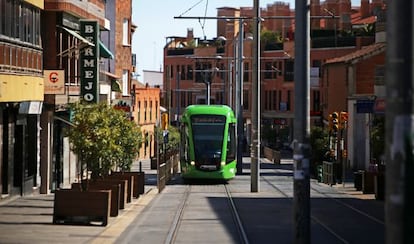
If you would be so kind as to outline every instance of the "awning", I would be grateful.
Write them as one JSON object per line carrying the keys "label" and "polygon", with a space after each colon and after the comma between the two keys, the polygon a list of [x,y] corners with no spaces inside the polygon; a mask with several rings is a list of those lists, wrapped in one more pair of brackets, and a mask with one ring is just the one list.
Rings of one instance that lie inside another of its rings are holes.
{"label": "awning", "polygon": [[111,83],[111,91],[118,92],[122,92],[121,87],[121,85],[118,80],[121,78],[117,76],[116,75],[106,71],[102,70],[100,72],[104,75],[108,77]]}
{"label": "awning", "polygon": [[99,42],[100,56],[101,57],[110,59],[114,59],[114,56],[110,50],[103,44],[101,40],[97,41]]}
{"label": "awning", "polygon": [[[101,59],[102,58],[114,59],[114,56],[110,50],[103,44],[101,40],[98,40],[100,55]],[[59,26],[73,36],[80,40],[83,43],[90,46],[95,46],[95,44],[89,41],[85,38],[75,31],[62,26]]]}
{"label": "awning", "polygon": [[73,36],[82,41],[82,42],[91,46],[96,46],[91,42],[87,40],[87,39],[83,37],[75,31],[72,30],[65,27],[60,27],[63,29]]}

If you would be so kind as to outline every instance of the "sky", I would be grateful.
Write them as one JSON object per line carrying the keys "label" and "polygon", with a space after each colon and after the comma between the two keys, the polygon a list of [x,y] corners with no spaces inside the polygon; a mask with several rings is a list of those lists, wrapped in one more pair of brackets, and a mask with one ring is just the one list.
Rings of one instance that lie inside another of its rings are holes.
{"label": "sky", "polygon": [[[210,17],[217,17],[217,8],[224,7],[252,7],[254,0],[132,0],[132,21],[137,27],[132,39],[132,52],[136,54],[137,60],[137,66],[138,80],[142,81],[142,70],[158,71],[162,71],[163,61],[163,49],[166,43],[166,37],[171,36],[187,36],[187,28],[193,28],[195,37],[201,38],[205,36],[209,39],[216,37],[216,20],[181,19],[173,18],[178,16],[195,17],[205,16]],[[290,8],[294,10],[295,0],[259,0],[260,7],[264,8],[269,4],[279,1],[289,3]],[[352,6],[360,6],[360,0],[352,0]]]}

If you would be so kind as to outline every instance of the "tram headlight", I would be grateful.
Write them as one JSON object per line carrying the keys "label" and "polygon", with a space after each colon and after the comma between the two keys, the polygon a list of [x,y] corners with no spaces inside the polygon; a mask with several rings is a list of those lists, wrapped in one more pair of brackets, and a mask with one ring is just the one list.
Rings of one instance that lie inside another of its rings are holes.
{"label": "tram headlight", "polygon": [[195,166],[195,162],[193,161],[192,161],[189,163],[193,166]]}
{"label": "tram headlight", "polygon": [[226,163],[223,161],[221,162],[221,166],[225,166]]}

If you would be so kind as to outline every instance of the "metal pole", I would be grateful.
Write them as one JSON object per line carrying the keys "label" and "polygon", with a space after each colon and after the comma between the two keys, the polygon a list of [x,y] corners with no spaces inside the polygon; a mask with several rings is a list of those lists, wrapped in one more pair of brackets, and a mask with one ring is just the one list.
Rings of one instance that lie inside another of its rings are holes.
{"label": "metal pole", "polygon": [[230,61],[228,65],[228,69],[229,71],[228,75],[229,87],[229,96],[228,103],[229,101],[229,106],[234,109],[233,104],[233,86],[232,82],[233,78],[232,79],[233,72],[232,74],[233,70],[233,65],[231,61]]}
{"label": "metal pole", "polygon": [[210,105],[211,90],[211,84],[209,81],[207,84],[207,104]]}
{"label": "metal pole", "polygon": [[413,137],[414,133],[413,100],[414,79],[413,74],[413,13],[413,1],[387,1],[386,32],[387,43],[386,60],[386,109],[385,113],[386,157],[386,190],[385,206],[386,234],[386,243],[391,244],[414,243],[414,221],[411,216],[414,216],[414,177],[413,154]]}
{"label": "metal pole", "polygon": [[253,35],[254,43],[253,48],[253,52],[252,93],[252,109],[251,144],[251,192],[259,192],[259,184],[260,166],[258,161],[260,154],[260,142],[259,121],[258,116],[259,118],[260,92],[259,94],[260,74],[260,20],[260,15],[259,0],[254,0],[253,6],[254,16]]}
{"label": "metal pole", "polygon": [[177,72],[176,79],[176,119],[177,123],[179,121],[180,109],[180,90],[179,92],[180,86],[181,72]]}
{"label": "metal pole", "polygon": [[208,80],[207,71],[208,70],[204,70],[203,73],[204,82],[206,85],[206,104],[209,105],[210,105],[210,81]]}
{"label": "metal pole", "polygon": [[237,71],[236,92],[237,100],[236,98],[237,128],[237,162],[236,166],[237,170],[236,174],[242,174],[243,162],[242,163],[243,131],[243,114],[242,101],[243,81],[242,77],[243,71],[243,49],[244,29],[243,27],[244,23],[242,19],[240,19],[239,22],[238,50],[237,55],[237,63],[238,67]]}
{"label": "metal pole", "polygon": [[309,0],[295,0],[295,21],[296,25],[295,48],[295,64],[294,68],[295,86],[295,108],[294,131],[294,200],[293,211],[294,233],[294,243],[310,243],[310,181],[309,177],[310,155],[310,129],[309,116],[310,107],[309,103],[310,97],[309,85],[310,81],[309,71],[310,55],[309,47],[310,39],[310,31],[309,22],[310,18],[309,5]]}

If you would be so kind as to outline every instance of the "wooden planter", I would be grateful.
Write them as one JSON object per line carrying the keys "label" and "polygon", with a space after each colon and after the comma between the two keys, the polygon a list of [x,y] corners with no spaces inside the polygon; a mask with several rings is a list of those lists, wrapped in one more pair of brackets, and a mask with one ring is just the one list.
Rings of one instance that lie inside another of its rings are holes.
{"label": "wooden planter", "polygon": [[131,176],[133,176],[133,197],[138,198],[141,193],[142,195],[145,191],[145,173],[143,172],[112,172],[111,175],[113,176],[124,175],[128,177]]}
{"label": "wooden planter", "polygon": [[78,223],[91,224],[91,222],[101,222],[103,227],[107,225],[110,213],[111,190],[87,191],[82,191],[67,189],[55,190],[53,218],[53,224],[68,223]]}
{"label": "wooden planter", "polygon": [[[102,181],[91,181],[88,186],[88,190],[111,190],[111,195],[110,216],[114,217],[118,216],[119,211],[120,207],[120,200],[121,184],[114,183]],[[73,183],[72,185],[72,189],[75,190],[81,190],[81,183]]]}
{"label": "wooden planter", "polygon": [[127,188],[127,203],[130,203],[132,200],[134,189],[134,176],[132,175],[116,174],[112,174],[108,176],[103,180],[124,180],[128,181]]}
{"label": "wooden planter", "polygon": [[128,180],[114,179],[107,177],[103,179],[97,179],[93,182],[101,182],[104,184],[118,184],[120,185],[119,204],[119,209],[125,209],[126,203],[127,205],[128,187]]}

